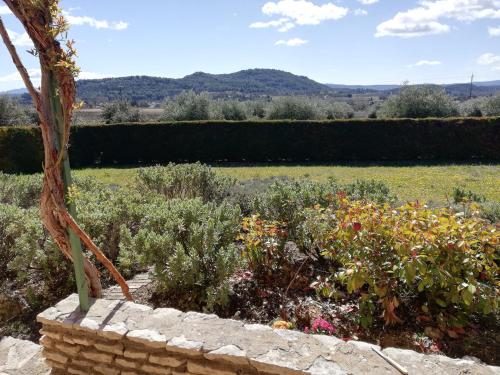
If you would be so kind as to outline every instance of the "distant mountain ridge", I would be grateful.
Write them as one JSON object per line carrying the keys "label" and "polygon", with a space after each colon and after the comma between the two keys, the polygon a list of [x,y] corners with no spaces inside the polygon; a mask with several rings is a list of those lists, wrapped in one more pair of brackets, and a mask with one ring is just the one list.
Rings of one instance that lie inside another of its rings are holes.
{"label": "distant mountain ridge", "polygon": [[[77,81],[77,87],[78,97],[85,102],[93,105],[121,99],[137,103],[146,102],[159,102],[168,97],[173,97],[186,90],[193,90],[197,92],[207,91],[217,98],[251,99],[256,97],[271,96],[343,96],[355,94],[378,94],[386,96],[399,90],[400,85],[356,85],[322,84],[308,78],[283,71],[271,69],[250,69],[228,74],[211,74],[199,72],[177,79],[146,76],[134,76]],[[495,81],[477,82],[473,84],[473,96],[489,95],[500,92],[500,80]],[[466,83],[442,85],[449,94],[457,97],[466,98],[470,95],[470,84]],[[23,101],[28,100],[26,89],[16,89],[2,94],[23,95]]]}

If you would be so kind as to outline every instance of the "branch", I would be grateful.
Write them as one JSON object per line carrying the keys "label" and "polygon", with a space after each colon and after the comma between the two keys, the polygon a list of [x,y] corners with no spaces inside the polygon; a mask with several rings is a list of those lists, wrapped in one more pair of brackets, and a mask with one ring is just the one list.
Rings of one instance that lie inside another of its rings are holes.
{"label": "branch", "polygon": [[0,34],[10,54],[15,65],[23,80],[25,85],[33,99],[36,106],[39,107],[40,101],[40,93],[35,88],[31,80],[27,71],[17,53],[16,49],[12,43],[7,31],[4,25],[2,18],[0,16]]}

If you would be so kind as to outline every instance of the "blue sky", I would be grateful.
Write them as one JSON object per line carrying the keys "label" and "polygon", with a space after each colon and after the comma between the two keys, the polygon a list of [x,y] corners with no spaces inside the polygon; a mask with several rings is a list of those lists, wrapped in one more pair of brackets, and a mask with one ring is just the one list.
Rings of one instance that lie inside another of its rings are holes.
{"label": "blue sky", "polygon": [[[67,12],[71,24],[70,37],[76,40],[79,53],[78,62],[82,70],[82,78],[134,75],[148,75],[178,78],[197,71],[213,73],[227,73],[250,68],[275,68],[306,76],[323,83],[368,84],[394,84],[407,80],[413,83],[433,82],[438,83],[463,82],[473,73],[479,81],[500,79],[500,0],[241,0],[62,0],[62,6]],[[0,49],[0,91],[23,86],[3,45]],[[20,51],[28,49],[29,42],[15,18],[0,6],[0,13]],[[22,55],[36,82],[37,61],[27,53]]]}

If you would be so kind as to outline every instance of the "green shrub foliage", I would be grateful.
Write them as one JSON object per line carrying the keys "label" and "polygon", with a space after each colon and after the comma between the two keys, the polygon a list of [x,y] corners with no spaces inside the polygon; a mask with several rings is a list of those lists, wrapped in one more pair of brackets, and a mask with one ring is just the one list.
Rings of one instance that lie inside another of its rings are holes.
{"label": "green shrub foliage", "polygon": [[133,108],[128,102],[120,101],[121,102],[108,103],[103,106],[101,116],[106,124],[118,123],[129,122],[137,122],[141,121],[141,116],[140,112],[138,108]]}
{"label": "green shrub foliage", "polygon": [[159,290],[172,297],[173,304],[185,308],[204,308],[211,311],[216,305],[224,305],[228,302],[229,278],[236,269],[239,259],[237,250],[234,242],[240,226],[240,213],[239,209],[227,204],[219,206],[213,203],[204,204],[200,198],[168,201],[161,203],[143,206],[143,217],[139,224],[139,229],[135,235],[129,231],[123,257],[139,256],[144,264],[153,264]]}
{"label": "green shrub foliage", "polygon": [[436,320],[443,327],[463,327],[467,322],[467,317],[474,313],[489,314],[498,310],[499,293],[496,279],[499,271],[497,259],[500,248],[500,236],[497,229],[475,215],[469,217],[446,209],[432,210],[417,204],[410,204],[397,208],[371,203],[355,202],[342,198],[330,207],[325,209],[318,208],[309,210],[304,226],[319,249],[340,268],[333,275],[334,284],[320,286],[319,290],[323,295],[334,296],[338,295],[337,285],[343,287],[349,293],[361,293],[362,322],[365,326],[371,323],[378,301],[387,325],[399,322],[405,317],[400,311],[413,309]]}
{"label": "green shrub foliage", "polygon": [[313,102],[305,98],[295,97],[284,97],[273,100],[270,106],[267,118],[271,120],[313,120],[319,118],[319,113],[318,109]]}
{"label": "green shrub foliage", "polygon": [[387,101],[382,104],[377,114],[378,117],[387,118],[415,118],[438,117],[449,117],[458,115],[458,107],[452,98],[445,93],[444,89],[434,86],[427,85],[419,86],[413,86],[403,85],[398,95],[391,96]]}
{"label": "green shrub foliage", "polygon": [[205,202],[211,201],[220,202],[230,194],[230,190],[234,186],[236,181],[232,178],[219,175],[214,172],[209,166],[198,163],[192,164],[175,164],[171,163],[166,166],[159,166],[139,169],[137,177],[137,182],[139,189],[153,192],[161,195],[168,199],[172,199],[176,198],[185,199],[200,197]]}
{"label": "green shrub foliage", "polygon": [[38,122],[36,121],[33,122],[33,119],[30,115],[29,110],[22,107],[15,101],[10,97],[6,95],[0,95],[0,126],[24,125],[29,124],[34,124]]}
{"label": "green shrub foliage", "polygon": [[173,99],[169,99],[165,102],[163,119],[167,120],[184,121],[208,120],[211,118],[210,111],[211,103],[211,99],[209,94],[205,92],[198,94],[193,91],[185,91]]}

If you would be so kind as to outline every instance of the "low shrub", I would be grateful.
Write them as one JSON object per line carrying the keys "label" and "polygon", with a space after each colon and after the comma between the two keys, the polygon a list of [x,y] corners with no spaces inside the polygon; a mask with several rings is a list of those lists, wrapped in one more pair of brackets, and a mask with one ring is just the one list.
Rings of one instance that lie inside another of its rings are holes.
{"label": "low shrub", "polygon": [[166,292],[176,305],[183,308],[203,308],[210,311],[217,305],[224,305],[228,302],[229,278],[234,272],[239,262],[238,252],[234,242],[240,227],[240,210],[225,203],[219,206],[213,203],[204,204],[200,198],[195,199],[165,201],[161,204],[152,204],[143,206],[143,214],[136,235],[127,230],[123,251],[120,255],[120,261],[137,258],[144,264],[153,266],[159,292]]}
{"label": "low shrub", "polygon": [[[334,296],[339,292],[335,285],[344,286],[349,294],[356,293],[360,295],[361,310],[364,315],[361,322],[364,326],[370,325],[377,309],[377,302],[380,304],[386,325],[401,322],[403,315],[400,311],[416,311],[435,320],[443,330],[452,327],[463,327],[473,313],[488,314],[498,311],[499,291],[496,279],[500,270],[496,262],[500,249],[500,236],[498,230],[477,216],[477,212],[469,218],[448,209],[433,210],[415,203],[405,205],[395,209],[387,205],[351,201],[345,198],[339,198],[335,205],[325,209],[319,208],[308,210],[304,226],[314,239],[314,245],[322,250],[323,255],[339,266],[332,279],[339,284],[331,283],[328,294]],[[321,285],[322,293],[325,294],[325,285]]]}
{"label": "low shrub", "polygon": [[161,195],[168,199],[178,198],[183,199],[200,197],[204,202],[213,201],[220,202],[230,194],[230,190],[237,183],[234,179],[216,174],[209,166],[198,163],[192,164],[175,164],[171,163],[166,166],[159,166],[139,169],[137,176],[137,183],[139,190],[153,192]]}
{"label": "low shrub", "polygon": [[38,208],[24,209],[16,206],[0,203],[0,288],[8,283],[18,283],[18,289],[23,297],[32,308],[46,307],[73,291],[74,281],[71,263],[67,261],[42,226]]}
{"label": "low shrub", "polygon": [[6,174],[0,172],[0,203],[13,205],[24,208],[34,207],[39,205],[42,187],[42,175],[29,175],[21,176]]}

